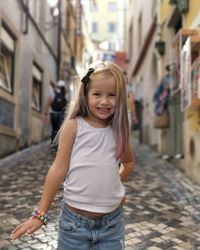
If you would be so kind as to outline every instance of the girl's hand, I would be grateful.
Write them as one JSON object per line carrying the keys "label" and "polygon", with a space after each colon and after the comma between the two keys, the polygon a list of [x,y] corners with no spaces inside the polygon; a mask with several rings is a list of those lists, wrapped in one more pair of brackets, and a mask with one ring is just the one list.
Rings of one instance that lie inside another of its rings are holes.
{"label": "girl's hand", "polygon": [[29,220],[19,225],[12,231],[11,235],[11,239],[13,240],[17,239],[23,235],[27,233],[27,234],[31,234],[40,228],[43,224],[43,222],[38,219],[34,218],[30,218]]}
{"label": "girl's hand", "polygon": [[122,207],[125,203],[126,201],[126,196],[124,196],[121,202]]}

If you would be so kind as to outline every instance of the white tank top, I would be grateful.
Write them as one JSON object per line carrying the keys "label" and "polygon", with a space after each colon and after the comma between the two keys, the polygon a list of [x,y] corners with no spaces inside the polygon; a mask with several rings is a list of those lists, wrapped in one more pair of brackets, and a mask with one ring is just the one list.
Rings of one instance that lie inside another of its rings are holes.
{"label": "white tank top", "polygon": [[75,141],[72,150],[69,167],[66,179],[64,183],[64,202],[73,207],[84,210],[93,212],[106,213],[113,211],[114,209],[118,207],[125,193],[125,189],[120,179],[118,162],[115,157],[116,151],[116,144],[111,127],[109,126],[105,128],[95,128],[78,116],[77,121],[77,129]]}

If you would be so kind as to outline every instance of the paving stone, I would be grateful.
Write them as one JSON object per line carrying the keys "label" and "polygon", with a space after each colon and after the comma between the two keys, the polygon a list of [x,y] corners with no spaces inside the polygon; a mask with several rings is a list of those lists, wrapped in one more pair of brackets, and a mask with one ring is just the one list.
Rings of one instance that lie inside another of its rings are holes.
{"label": "paving stone", "polygon": [[[0,244],[0,249],[1,249],[6,246],[10,244],[8,240],[4,239],[1,239]],[[2,236],[2,238],[3,238],[3,237]]]}
{"label": "paving stone", "polygon": [[15,250],[20,249],[18,247],[14,246],[10,245],[12,246],[6,246],[0,249],[3,250]]}

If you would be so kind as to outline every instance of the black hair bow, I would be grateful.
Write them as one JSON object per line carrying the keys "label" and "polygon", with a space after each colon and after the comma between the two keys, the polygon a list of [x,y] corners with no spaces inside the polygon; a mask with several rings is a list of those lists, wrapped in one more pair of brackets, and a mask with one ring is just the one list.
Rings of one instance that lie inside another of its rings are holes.
{"label": "black hair bow", "polygon": [[81,80],[82,83],[87,84],[89,82],[90,78],[89,78],[92,73],[94,72],[94,68],[90,68],[87,73]]}

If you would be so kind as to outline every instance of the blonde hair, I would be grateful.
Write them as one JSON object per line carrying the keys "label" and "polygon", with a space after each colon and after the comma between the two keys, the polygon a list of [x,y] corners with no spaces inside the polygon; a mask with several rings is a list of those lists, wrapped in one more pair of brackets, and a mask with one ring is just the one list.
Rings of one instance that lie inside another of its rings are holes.
{"label": "blonde hair", "polygon": [[123,153],[128,142],[129,134],[129,129],[127,112],[126,89],[126,84],[124,76],[120,68],[116,64],[109,62],[102,62],[93,67],[94,71],[89,75],[89,79],[88,83],[82,83],[79,85],[77,93],[74,100],[69,107],[68,114],[66,119],[72,119],[78,116],[84,117],[88,115],[87,97],[88,89],[90,85],[90,82],[99,79],[110,77],[112,76],[114,78],[116,85],[116,107],[115,112],[110,121],[110,125],[113,131],[117,146],[116,151],[116,158],[119,159],[122,157]]}

